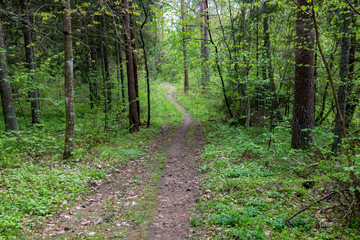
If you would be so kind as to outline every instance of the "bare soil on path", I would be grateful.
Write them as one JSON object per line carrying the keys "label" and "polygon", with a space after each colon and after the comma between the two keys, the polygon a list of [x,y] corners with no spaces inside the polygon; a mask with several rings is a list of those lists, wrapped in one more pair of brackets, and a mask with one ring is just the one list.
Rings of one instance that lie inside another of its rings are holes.
{"label": "bare soil on path", "polygon": [[153,224],[149,229],[147,240],[179,240],[191,238],[191,230],[189,226],[191,207],[198,195],[199,185],[196,179],[196,173],[194,165],[194,161],[200,154],[202,138],[201,129],[199,125],[194,125],[194,133],[188,134],[192,125],[192,118],[172,97],[173,86],[169,84],[170,90],[168,94],[169,99],[184,113],[184,121],[177,131],[171,142],[166,163],[166,167],[162,182],[160,183],[161,194],[158,198],[158,203],[156,211],[156,216],[153,220]]}
{"label": "bare soil on path", "polygon": [[166,82],[165,87],[169,87],[168,97],[184,114],[184,121],[175,133],[172,127],[165,126],[156,140],[149,146],[147,155],[135,160],[131,160],[124,164],[119,164],[113,170],[112,176],[108,179],[88,184],[95,190],[82,200],[50,218],[33,234],[29,234],[27,239],[104,239],[151,240],[177,240],[190,239],[194,237],[189,223],[191,218],[192,206],[199,194],[199,186],[194,162],[200,157],[203,136],[200,125],[193,122],[191,117],[172,97],[173,86]]}

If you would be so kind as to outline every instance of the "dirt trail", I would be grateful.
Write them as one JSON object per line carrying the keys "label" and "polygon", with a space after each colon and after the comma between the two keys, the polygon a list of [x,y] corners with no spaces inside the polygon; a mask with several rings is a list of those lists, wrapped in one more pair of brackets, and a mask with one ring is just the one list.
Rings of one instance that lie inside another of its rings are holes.
{"label": "dirt trail", "polygon": [[173,86],[167,83],[164,87],[170,87],[168,94],[169,99],[184,113],[185,119],[174,135],[171,127],[164,126],[156,141],[148,146],[149,150],[147,155],[116,166],[112,175],[109,179],[90,184],[94,191],[83,199],[59,213],[48,219],[33,233],[28,235],[25,239],[116,239],[139,240],[143,239],[150,240],[177,240],[191,238],[191,230],[189,226],[190,216],[190,208],[195,201],[198,193],[198,185],[195,172],[194,161],[200,154],[202,135],[200,125],[192,123],[191,117],[172,97]]}
{"label": "dirt trail", "polygon": [[196,180],[196,174],[193,160],[199,155],[202,136],[199,125],[194,125],[194,133],[190,136],[189,132],[192,122],[192,118],[172,97],[173,86],[167,83],[167,86],[170,87],[168,94],[169,99],[184,113],[184,121],[177,131],[171,142],[166,163],[166,167],[162,181],[160,185],[161,194],[158,198],[158,203],[156,211],[156,216],[153,220],[153,223],[148,232],[147,240],[180,240],[185,239],[191,236],[189,224],[190,218],[190,209],[193,204],[198,193],[199,184]]}

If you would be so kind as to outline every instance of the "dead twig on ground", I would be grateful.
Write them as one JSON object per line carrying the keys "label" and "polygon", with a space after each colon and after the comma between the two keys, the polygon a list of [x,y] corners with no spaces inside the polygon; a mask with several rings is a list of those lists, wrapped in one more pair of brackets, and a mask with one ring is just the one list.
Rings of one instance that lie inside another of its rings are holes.
{"label": "dead twig on ground", "polygon": [[288,222],[299,214],[308,209],[315,203],[318,203],[324,200],[337,193],[338,192],[333,191],[335,192],[332,192],[323,197],[317,201],[312,203],[311,203],[291,216],[291,217],[288,218],[284,221],[285,223]]}

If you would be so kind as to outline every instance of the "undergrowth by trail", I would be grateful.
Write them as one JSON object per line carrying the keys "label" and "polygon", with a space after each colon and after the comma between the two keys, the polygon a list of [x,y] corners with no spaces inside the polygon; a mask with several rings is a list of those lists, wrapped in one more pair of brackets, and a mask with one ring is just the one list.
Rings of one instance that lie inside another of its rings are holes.
{"label": "undergrowth by trail", "polygon": [[[329,144],[332,140],[331,129],[319,128],[315,129],[315,137],[314,146],[307,150],[295,150],[290,148],[291,131],[290,124],[286,119],[275,127],[274,131],[270,132],[268,122],[264,120],[265,124],[246,128],[233,121],[223,121],[224,117],[220,115],[215,116],[208,114],[224,106],[222,100],[216,101],[210,100],[209,96],[191,92],[187,94],[177,91],[177,100],[191,114],[201,120],[207,141],[198,170],[203,176],[203,192],[201,197],[197,199],[195,208],[195,217],[189,222],[194,228],[198,239],[360,239],[357,219],[341,220],[352,201],[340,194],[335,194],[319,203],[315,202],[330,193],[346,187],[348,179],[348,170],[341,159],[335,159],[330,154]],[[311,207],[285,223],[285,220],[308,205],[313,203]]]}
{"label": "undergrowth by trail", "polygon": [[[1,173],[0,180],[0,239],[21,239],[41,228],[44,220],[82,198],[95,188],[91,187],[99,180],[108,178],[115,173],[115,167],[121,164],[125,164],[143,156],[148,152],[148,146],[160,132],[162,125],[178,125],[182,119],[181,113],[167,99],[167,89],[160,84],[153,84],[152,89],[157,93],[153,95],[152,122],[151,128],[142,128],[140,132],[132,135],[128,134],[126,113],[120,114],[113,109],[109,132],[104,132],[101,109],[91,111],[83,106],[78,104],[76,126],[76,149],[72,158],[68,160],[62,160],[61,156],[63,145],[64,126],[63,119],[59,117],[61,109],[54,109],[53,115],[44,116],[44,125],[36,127],[20,132],[16,135],[4,135],[0,140],[1,149],[0,154]],[[141,99],[142,104],[146,107],[146,101]],[[143,114],[142,122],[148,117]]]}

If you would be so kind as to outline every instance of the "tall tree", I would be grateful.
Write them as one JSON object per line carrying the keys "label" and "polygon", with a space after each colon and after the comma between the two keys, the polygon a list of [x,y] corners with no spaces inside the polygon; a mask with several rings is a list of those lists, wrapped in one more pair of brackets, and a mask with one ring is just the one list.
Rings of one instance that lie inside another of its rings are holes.
{"label": "tall tree", "polygon": [[144,5],[142,0],[141,1],[141,3],[143,11],[145,15],[145,17],[144,21],[141,26],[140,31],[140,35],[142,43],[143,52],[144,60],[144,66],[146,74],[147,90],[147,94],[148,110],[147,127],[150,127],[151,113],[151,106],[150,87],[150,80],[148,64],[148,56],[144,39],[143,34],[143,29],[145,25],[147,22],[148,17],[147,12]]}
{"label": "tall tree", "polygon": [[208,21],[208,1],[206,0],[201,0],[200,3],[200,14],[201,19],[200,24],[202,38],[201,45],[201,52],[202,58],[201,67],[202,73],[201,82],[203,90],[205,90],[209,80],[209,69],[208,65],[209,57],[209,50],[208,46],[209,42]]}
{"label": "tall tree", "polygon": [[85,51],[86,51],[86,67],[87,71],[84,71],[85,78],[86,78],[89,84],[89,93],[90,105],[90,109],[93,109],[97,97],[96,90],[97,89],[96,84],[92,75],[94,69],[96,69],[92,66],[94,65],[93,60],[94,51],[90,45],[89,36],[89,30],[88,25],[85,21],[84,24],[84,32],[85,42],[87,47]]}
{"label": "tall tree", "polygon": [[245,0],[243,0],[242,13],[242,39],[243,59],[244,68],[243,66],[244,87],[244,94],[246,98],[246,116],[245,125],[247,128],[250,127],[251,113],[250,98],[248,82],[248,75],[249,69],[247,61],[245,51],[246,53],[246,15]]}
{"label": "tall tree", "polygon": [[[356,55],[357,37],[356,32],[354,29],[351,32],[349,63],[349,68],[348,79],[349,83],[347,89],[346,110],[346,127],[348,128],[353,118],[356,108],[359,103],[360,95],[360,86],[357,86],[354,84],[355,80],[355,72]],[[352,14],[352,24],[353,28],[356,26],[356,18],[355,14]],[[358,4],[357,0],[353,2]]]}
{"label": "tall tree", "polygon": [[[338,95],[338,102],[340,111],[343,119],[345,119],[346,104],[346,100],[348,81],[349,64],[350,50],[350,41],[351,33],[350,26],[352,18],[351,19],[351,14],[349,9],[344,9],[342,15],[341,13],[342,19],[342,37],[341,46],[340,65],[339,76],[340,84],[337,91]],[[341,143],[343,136],[339,118],[336,114],[335,123],[335,127],[334,132],[335,136],[333,145],[332,150],[334,153],[341,152]]]}
{"label": "tall tree", "polygon": [[189,85],[188,66],[188,60],[186,44],[186,30],[185,11],[185,5],[184,0],[181,0],[181,13],[182,31],[182,43],[183,47],[184,63],[184,92],[188,91],[189,89]]}
{"label": "tall tree", "polygon": [[18,131],[19,129],[12,97],[12,93],[11,89],[10,82],[6,80],[8,74],[7,69],[7,61],[5,52],[4,33],[2,20],[2,16],[0,14],[0,90],[2,106],[5,128],[6,131]]}
{"label": "tall tree", "polygon": [[131,13],[132,14],[129,14],[130,19],[131,37],[132,48],[133,60],[134,76],[135,80],[136,100],[138,114],[137,114],[139,125],[140,123],[140,110],[139,91],[138,76],[136,54],[136,27],[134,15],[135,10],[135,6],[132,1],[129,1],[129,5]]}
{"label": "tall tree", "polygon": [[117,39],[116,44],[116,56],[117,74],[118,83],[121,87],[121,94],[122,104],[125,105],[125,85],[124,78],[125,80],[124,71],[124,65],[122,48],[121,43],[121,39]]}
{"label": "tall tree", "polygon": [[72,40],[71,21],[71,17],[70,0],[63,0],[62,4],[64,8],[63,13],[63,24],[64,44],[65,66],[65,96],[66,118],[65,148],[64,149],[63,158],[67,158],[71,156],[74,149],[75,122],[75,116],[73,82],[73,57]]}
{"label": "tall tree", "polygon": [[105,16],[103,12],[100,17],[100,22],[101,27],[99,31],[100,47],[101,63],[102,75],[103,79],[104,97],[104,104],[105,124],[105,129],[108,129],[109,110],[110,108],[111,99],[110,95],[111,89],[109,66],[107,54],[107,50],[105,44],[103,31],[105,30]]}
{"label": "tall tree", "polygon": [[[280,115],[280,111],[278,110],[279,104],[276,92],[276,88],[274,78],[274,72],[272,64],[271,53],[271,42],[269,24],[269,15],[270,11],[269,6],[269,0],[266,0],[264,4],[264,9],[265,16],[263,20],[264,42],[264,57],[266,64],[263,69],[263,73],[264,79],[268,78],[269,80],[269,87],[271,98],[271,108],[272,112],[271,117],[275,115],[279,117]],[[267,70],[267,75],[266,73]]]}
{"label": "tall tree", "polygon": [[29,92],[29,96],[31,105],[32,121],[33,124],[40,124],[41,122],[40,116],[41,116],[40,108],[39,93],[35,83],[35,79],[34,74],[35,70],[34,57],[34,53],[32,41],[32,37],[29,17],[28,0],[22,0],[20,1],[22,13],[23,30],[25,49],[26,62],[31,75],[31,83],[33,83]]}
{"label": "tall tree", "polygon": [[134,57],[133,52],[131,33],[130,19],[129,12],[129,4],[128,0],[123,0],[122,2],[123,10],[123,14],[122,12],[123,18],[124,28],[125,32],[124,37],[126,51],[127,69],[128,88],[129,108],[129,117],[130,133],[139,131],[140,121],[138,113],[138,109],[136,89],[135,72],[133,57]]}
{"label": "tall tree", "polygon": [[291,147],[299,149],[308,147],[312,140],[312,128],[313,130],[315,125],[314,112],[314,96],[315,92],[314,85],[314,35],[313,31],[314,27],[310,12],[311,4],[306,0],[297,0],[297,4],[299,8],[297,13],[296,28],[295,77],[294,102],[293,107],[292,138]]}

